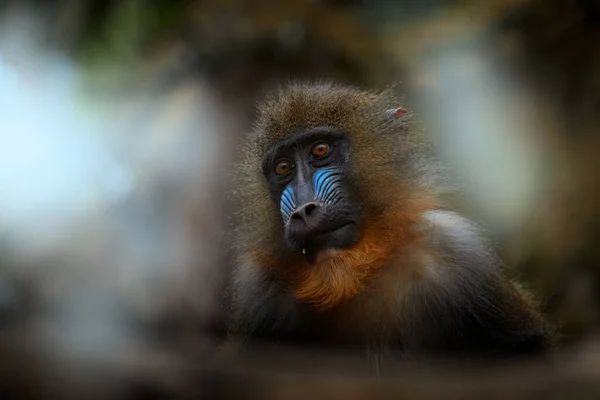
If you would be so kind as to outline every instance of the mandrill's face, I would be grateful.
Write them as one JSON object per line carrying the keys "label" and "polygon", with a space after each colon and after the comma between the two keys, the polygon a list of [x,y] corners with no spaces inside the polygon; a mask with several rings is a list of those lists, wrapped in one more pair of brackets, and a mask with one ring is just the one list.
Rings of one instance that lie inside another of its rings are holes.
{"label": "mandrill's face", "polygon": [[350,144],[346,136],[332,128],[310,128],[295,134],[291,137],[276,144],[270,148],[262,166],[272,197],[279,205],[285,231],[285,241],[290,250],[302,253],[310,263],[314,262],[319,253],[326,250],[347,248],[359,240],[359,209],[348,184],[348,170],[350,154]]}

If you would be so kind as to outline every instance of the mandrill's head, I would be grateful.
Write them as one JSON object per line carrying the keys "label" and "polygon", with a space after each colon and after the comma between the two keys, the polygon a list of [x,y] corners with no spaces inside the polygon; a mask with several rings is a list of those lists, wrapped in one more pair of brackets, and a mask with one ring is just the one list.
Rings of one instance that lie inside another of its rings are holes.
{"label": "mandrill's head", "polygon": [[263,268],[269,270],[292,291],[296,300],[310,303],[317,309],[329,309],[361,292],[374,274],[396,253],[416,237],[415,225],[423,211],[433,207],[433,198],[425,164],[415,151],[418,140],[408,132],[408,116],[389,93],[376,94],[328,84],[308,85],[295,84],[280,90],[264,101],[259,110],[259,117],[254,132],[249,136],[240,166],[241,180],[237,183],[242,217],[237,241],[240,245],[241,268]]}

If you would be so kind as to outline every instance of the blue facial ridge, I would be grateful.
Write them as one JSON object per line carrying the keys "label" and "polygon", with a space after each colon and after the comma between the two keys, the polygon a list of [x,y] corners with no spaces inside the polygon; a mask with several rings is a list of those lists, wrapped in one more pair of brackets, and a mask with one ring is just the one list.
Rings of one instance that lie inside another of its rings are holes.
{"label": "blue facial ridge", "polygon": [[315,200],[320,201],[327,204],[332,202],[336,196],[335,197],[339,183],[338,175],[330,170],[326,169],[321,169],[316,171],[313,177],[314,194]]}
{"label": "blue facial ridge", "polygon": [[287,186],[284,190],[281,199],[280,207],[282,215],[284,220],[288,220],[296,207],[294,199],[294,194],[292,186]]}

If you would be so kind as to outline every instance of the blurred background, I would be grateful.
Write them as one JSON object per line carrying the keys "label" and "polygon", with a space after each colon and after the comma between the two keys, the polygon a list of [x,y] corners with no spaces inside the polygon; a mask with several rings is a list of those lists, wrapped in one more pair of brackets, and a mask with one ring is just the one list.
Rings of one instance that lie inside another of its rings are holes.
{"label": "blurred background", "polygon": [[[311,391],[337,398],[369,398],[401,393],[408,398],[440,398],[440,394],[483,395],[521,388],[531,394],[543,386],[550,396],[575,392],[581,380],[600,382],[600,354],[594,338],[600,327],[600,50],[600,4],[594,0],[247,0],[121,0],[0,0],[0,390],[17,398],[136,398],[181,397],[224,398],[258,390],[259,398],[304,398]],[[437,375],[434,389],[429,378],[372,382],[360,366],[332,357],[283,357],[296,380],[257,366],[274,354],[251,355],[243,362],[213,368],[216,335],[222,331],[219,294],[229,265],[224,235],[231,210],[225,191],[238,143],[251,128],[257,101],[274,86],[298,79],[330,79],[368,89],[381,89],[399,81],[404,103],[414,113],[415,127],[430,136],[435,154],[447,164],[458,191],[447,203],[485,227],[512,275],[519,278],[542,299],[544,312],[558,325],[569,366],[537,379],[515,372],[512,386],[496,376],[455,383],[457,378]],[[317,358],[321,367],[357,366],[350,376],[332,378],[312,368]]]}

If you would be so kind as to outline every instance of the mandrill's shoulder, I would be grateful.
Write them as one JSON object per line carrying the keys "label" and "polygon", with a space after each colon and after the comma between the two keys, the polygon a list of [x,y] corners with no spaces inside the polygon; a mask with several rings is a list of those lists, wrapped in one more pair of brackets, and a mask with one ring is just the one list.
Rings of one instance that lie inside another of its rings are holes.
{"label": "mandrill's shoulder", "polygon": [[430,233],[434,234],[439,238],[446,236],[454,237],[457,234],[463,234],[457,236],[465,239],[469,238],[473,238],[473,235],[479,235],[481,230],[472,222],[458,213],[444,210],[430,210],[422,213],[423,228],[426,228]]}
{"label": "mandrill's shoulder", "polygon": [[476,301],[479,295],[497,302],[507,297],[507,292],[513,292],[514,283],[505,277],[501,261],[490,242],[486,237],[482,229],[466,218],[454,212],[437,210],[431,210],[422,214],[421,222],[418,228],[421,234],[421,252],[427,255],[426,262],[421,264],[422,272],[428,285],[439,286],[442,292],[456,299],[457,293],[461,293],[460,300],[469,301]]}
{"label": "mandrill's shoulder", "polygon": [[461,266],[466,268],[486,270],[490,272],[495,271],[501,263],[493,248],[480,227],[466,218],[455,212],[438,210],[431,210],[422,214],[422,222],[419,229],[428,248],[434,249],[440,260],[457,267]]}
{"label": "mandrill's shoulder", "polygon": [[424,330],[442,332],[439,336],[431,335],[427,338],[415,340],[429,340],[426,347],[439,349],[446,352],[510,355],[538,354],[546,351],[551,334],[551,328],[539,313],[538,308],[529,295],[504,276],[499,259],[480,229],[473,223],[456,213],[443,211],[430,211],[423,214],[423,223],[421,227],[426,247],[433,253],[423,275],[427,277],[420,285],[413,300],[424,308],[419,311],[419,332]]}

